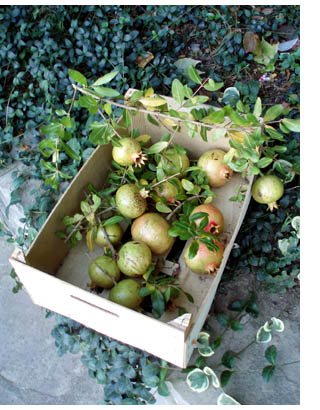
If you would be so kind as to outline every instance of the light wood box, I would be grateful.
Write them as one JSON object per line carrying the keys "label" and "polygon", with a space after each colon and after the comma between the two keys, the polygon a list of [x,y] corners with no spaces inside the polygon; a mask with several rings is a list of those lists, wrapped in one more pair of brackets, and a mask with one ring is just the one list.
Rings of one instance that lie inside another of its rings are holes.
{"label": "light wood box", "polygon": [[[92,182],[98,190],[104,185],[111,163],[112,145],[104,145],[97,148],[80,170],[54,208],[32,244],[24,258],[21,250],[15,250],[10,261],[24,287],[34,303],[55,312],[79,322],[85,326],[117,340],[148,352],[181,368],[186,367],[215,296],[216,291],[235,240],[248,206],[253,178],[243,179],[240,174],[234,174],[233,178],[223,187],[213,190],[218,195],[212,202],[224,213],[225,227],[223,237],[225,241],[225,248],[223,260],[215,277],[200,276],[191,272],[185,265],[182,252],[179,260],[180,268],[179,281],[182,288],[193,296],[195,303],[189,303],[184,296],[179,297],[178,304],[183,306],[189,312],[179,317],[176,312],[167,312],[158,320],[107,300],[108,290],[99,295],[92,293],[88,286],[89,281],[88,270],[89,261],[85,253],[89,252],[84,243],[71,250],[55,233],[64,230],[62,220],[65,215],[71,216],[80,210],[80,201],[84,199],[84,190]],[[197,159],[204,152],[213,148],[229,149],[228,138],[212,141],[212,131],[208,132],[208,142],[204,142],[199,135],[195,138],[189,138],[185,125],[175,136],[173,140],[188,149],[190,159]],[[147,114],[140,113],[132,117],[133,127],[139,129],[141,133],[150,135],[153,143],[157,142],[168,131],[164,126],[156,127],[147,120]],[[229,201],[229,198],[235,195],[235,190],[241,183],[250,185],[242,203]],[[92,252],[92,259],[104,252],[101,247]],[[172,98],[166,98],[170,107],[175,108],[176,104]]]}

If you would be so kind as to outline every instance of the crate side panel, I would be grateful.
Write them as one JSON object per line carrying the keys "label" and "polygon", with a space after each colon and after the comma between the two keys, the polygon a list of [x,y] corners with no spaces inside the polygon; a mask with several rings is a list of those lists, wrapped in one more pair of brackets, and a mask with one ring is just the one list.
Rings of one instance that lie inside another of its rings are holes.
{"label": "crate side panel", "polygon": [[85,197],[84,191],[89,183],[93,183],[96,188],[101,188],[106,180],[108,170],[111,163],[111,146],[99,146],[92,154],[83,166],[66,191],[55,206],[26,255],[27,263],[38,269],[48,273],[54,274],[69,250],[68,246],[56,234],[57,231],[64,231],[65,227],[62,222],[63,217],[66,215],[70,216],[80,210],[80,203]]}
{"label": "crate side panel", "polygon": [[161,322],[135,311],[129,309],[67,283],[53,276],[44,273],[11,257],[10,261],[34,303],[55,312],[70,318],[100,333],[143,350],[180,367],[183,367],[184,332],[180,329]]}

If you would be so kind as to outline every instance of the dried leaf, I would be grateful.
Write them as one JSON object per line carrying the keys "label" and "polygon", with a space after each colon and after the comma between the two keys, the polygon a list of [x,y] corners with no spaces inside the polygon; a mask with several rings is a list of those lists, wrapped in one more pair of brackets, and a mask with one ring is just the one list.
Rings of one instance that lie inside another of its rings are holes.
{"label": "dried leaf", "polygon": [[140,56],[138,57],[137,62],[138,66],[142,68],[144,68],[153,58],[154,60],[154,56],[151,52],[147,51],[149,52],[145,52],[149,55],[147,56],[149,57],[143,58]]}
{"label": "dried leaf", "polygon": [[252,32],[248,31],[244,36],[243,41],[243,45],[245,49],[246,52],[249,53],[251,52],[257,55],[261,55],[262,51],[261,47],[261,43],[258,35]]}

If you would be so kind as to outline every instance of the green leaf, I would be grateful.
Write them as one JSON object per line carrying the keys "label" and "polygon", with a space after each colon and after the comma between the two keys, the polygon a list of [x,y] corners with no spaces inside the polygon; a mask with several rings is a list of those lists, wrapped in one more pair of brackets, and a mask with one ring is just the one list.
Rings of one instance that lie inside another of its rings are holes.
{"label": "green leaf", "polygon": [[283,113],[284,107],[280,104],[279,104],[269,108],[266,112],[263,118],[264,122],[268,122],[273,120]]}
{"label": "green leaf", "polygon": [[200,77],[198,72],[193,65],[189,65],[188,70],[188,74],[191,80],[197,84],[201,84],[202,82],[201,78]]}
{"label": "green leaf", "polygon": [[110,103],[108,102],[104,104],[103,108],[105,112],[109,115],[111,115],[112,111],[112,107]]}
{"label": "green leaf", "polygon": [[238,113],[229,106],[226,106],[224,109],[226,114],[231,120],[234,123],[239,126],[246,126],[250,125],[249,121],[248,121]]}
{"label": "green leaf", "polygon": [[165,310],[165,302],[163,294],[157,289],[152,293],[151,299],[152,301],[152,310],[153,316],[157,319],[159,319],[164,312]]}
{"label": "green leaf", "polygon": [[217,404],[220,405],[240,405],[240,403],[238,402],[230,396],[226,394],[224,392],[220,394],[217,400]]}
{"label": "green leaf", "polygon": [[97,95],[98,93],[98,96],[104,98],[102,97],[109,98],[116,97],[120,96],[120,93],[118,91],[111,88],[103,87],[93,87],[94,90]]}
{"label": "green leaf", "polygon": [[181,82],[177,79],[174,79],[172,83],[172,90],[171,88],[173,98],[179,103],[177,104],[181,104],[183,103],[185,94],[184,87]]}
{"label": "green leaf", "polygon": [[69,69],[68,72],[69,76],[75,81],[82,84],[82,85],[87,86],[87,81],[84,75],[79,72],[75,70]]}
{"label": "green leaf", "polygon": [[158,120],[157,122],[150,113],[149,115],[148,113],[147,117],[148,121],[152,124],[156,126],[159,126]]}
{"label": "green leaf", "polygon": [[244,301],[240,300],[235,300],[228,305],[228,309],[232,311],[241,312],[244,310],[246,303]]}
{"label": "green leaf", "polygon": [[264,168],[271,164],[273,161],[273,159],[268,157],[264,157],[260,159],[256,164],[258,168]]}
{"label": "green leaf", "polygon": [[282,122],[285,127],[291,131],[296,132],[300,132],[300,119],[294,120],[296,119],[289,119],[285,118],[281,120],[283,121]]}
{"label": "green leaf", "polygon": [[253,115],[257,118],[259,118],[261,115],[262,111],[262,107],[261,98],[259,97],[257,97],[254,108]]}
{"label": "green leaf", "polygon": [[214,129],[212,136],[212,140],[215,141],[216,141],[224,137],[227,131],[225,128],[216,128],[218,129]]}
{"label": "green leaf", "polygon": [[87,108],[90,114],[94,114],[97,113],[98,109],[98,104],[96,100],[92,97],[88,95],[84,95],[79,97],[79,105],[84,108]]}
{"label": "green leaf", "polygon": [[56,135],[60,135],[60,133],[63,127],[61,123],[57,121],[58,122],[53,122],[48,125],[44,126],[40,128],[40,132],[46,135],[52,135],[50,134]]}
{"label": "green leaf", "polygon": [[150,154],[154,154],[162,152],[164,149],[168,147],[168,142],[166,141],[159,141],[151,146],[147,151]]}
{"label": "green leaf", "polygon": [[167,386],[165,382],[161,380],[158,386],[158,387],[157,391],[159,395],[164,396],[169,396],[170,394],[170,393]]}
{"label": "green leaf", "polygon": [[190,246],[189,249],[188,257],[191,259],[195,257],[196,256],[199,249],[199,245],[198,241],[193,241]]}
{"label": "green leaf", "polygon": [[103,226],[108,226],[113,225],[120,222],[124,220],[124,217],[118,215],[114,215],[116,216],[111,217],[104,221],[103,222]]}
{"label": "green leaf", "polygon": [[194,66],[194,67],[201,62],[200,60],[196,60],[191,58],[181,58],[174,62],[174,64],[178,69],[183,70],[183,74],[186,78],[190,79],[189,78],[188,70],[190,65]]}
{"label": "green leaf", "polygon": [[222,372],[220,378],[221,386],[222,388],[226,387],[233,373],[232,371],[226,370]]}
{"label": "green leaf", "polygon": [[225,115],[224,110],[221,109],[213,112],[212,112],[207,116],[200,121],[205,123],[209,124],[213,124],[222,123],[224,122]]}
{"label": "green leaf", "polygon": [[163,213],[170,213],[171,211],[171,210],[167,205],[160,201],[159,201],[157,202],[156,203],[156,210],[157,208],[158,212]]}
{"label": "green leaf", "polygon": [[225,84],[222,82],[215,83],[214,80],[210,79],[209,79],[207,83],[204,85],[204,89],[208,90],[206,91],[211,91],[213,92],[218,90]]}
{"label": "green leaf", "polygon": [[276,362],[277,358],[277,349],[275,345],[272,345],[268,347],[265,352],[265,357],[273,366]]}
{"label": "green leaf", "polygon": [[101,77],[92,84],[92,87],[94,87],[102,85],[111,81],[119,72],[120,71],[114,71],[107,74],[102,77]]}
{"label": "green leaf", "polygon": [[147,287],[142,287],[140,290],[139,294],[141,297],[145,297],[151,294],[155,291],[155,289]]}
{"label": "green leaf", "polygon": [[192,190],[193,188],[194,190],[194,184],[190,181],[186,179],[182,179],[181,182],[183,187],[187,192]]}
{"label": "green leaf", "polygon": [[124,125],[126,128],[130,128],[131,124],[132,126],[131,116],[128,110],[124,109],[126,110],[123,110],[122,118],[123,120]]}
{"label": "green leaf", "polygon": [[225,352],[221,359],[221,363],[226,367],[230,369],[234,368],[235,363],[235,357],[233,352],[229,351],[228,351],[226,352]]}
{"label": "green leaf", "polygon": [[79,155],[67,144],[62,141],[60,141],[60,144],[63,148],[65,152],[68,156],[74,160],[79,161],[81,159]]}
{"label": "green leaf", "polygon": [[217,319],[221,325],[225,327],[228,326],[229,322],[229,320],[228,316],[222,313],[218,313],[217,315]]}
{"label": "green leaf", "polygon": [[208,141],[207,134],[208,130],[207,127],[203,126],[201,126],[200,131],[200,135],[202,139],[206,142]]}
{"label": "green leaf", "polygon": [[275,366],[271,365],[272,366],[267,366],[263,368],[262,375],[263,379],[268,383],[270,381],[274,374],[275,370]]}
{"label": "green leaf", "polygon": [[94,121],[90,126],[91,132],[89,136],[90,141],[95,145],[100,145],[107,144],[111,141],[110,140],[114,133],[112,129],[107,122],[100,122]]}
{"label": "green leaf", "polygon": [[195,369],[188,373],[188,374],[186,378],[187,385],[188,385],[190,389],[198,393],[200,393],[206,390],[209,386],[209,379],[207,375],[200,369]]}
{"label": "green leaf", "polygon": [[239,331],[243,330],[243,326],[241,325],[239,321],[235,320],[231,320],[231,329],[235,331]]}
{"label": "green leaf", "polygon": [[204,346],[206,347],[199,347],[198,350],[199,354],[204,357],[209,357],[213,355],[214,354],[214,350],[209,346]]}

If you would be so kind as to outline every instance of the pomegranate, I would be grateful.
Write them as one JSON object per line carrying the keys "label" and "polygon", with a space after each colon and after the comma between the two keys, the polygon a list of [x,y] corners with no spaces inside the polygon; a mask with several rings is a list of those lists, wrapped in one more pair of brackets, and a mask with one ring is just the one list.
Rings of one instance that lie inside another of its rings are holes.
{"label": "pomegranate", "polygon": [[144,164],[147,158],[142,152],[140,143],[134,139],[127,137],[129,138],[124,138],[120,140],[121,146],[114,146],[112,152],[112,156],[114,160],[119,164],[123,166],[128,166],[132,165],[140,167]]}
{"label": "pomegranate", "polygon": [[141,195],[140,190],[137,185],[133,184],[126,184],[117,189],[115,201],[116,199],[116,205],[120,213],[124,216],[130,218],[136,218],[143,214],[147,207],[147,203],[145,198]]}
{"label": "pomegranate", "polygon": [[171,227],[169,223],[158,213],[146,213],[135,220],[132,225],[131,230],[132,238],[136,241],[140,241],[148,245],[151,250],[154,254],[161,254],[169,250],[172,245],[174,241],[173,237],[169,236],[168,232]]}
{"label": "pomegranate", "polygon": [[140,283],[134,279],[123,279],[116,285],[112,288],[109,294],[109,300],[113,302],[132,309],[137,310],[139,309],[143,299],[140,295],[140,291],[141,287]]}
{"label": "pomegranate", "polygon": [[190,163],[188,156],[185,154],[181,154],[177,153],[174,149],[168,149],[162,157],[158,165],[162,168],[163,168],[166,174],[170,176],[180,172],[179,178],[183,176],[184,171],[189,167]]}
{"label": "pomegranate", "polygon": [[135,277],[141,276],[145,274],[152,262],[152,254],[150,249],[147,245],[142,242],[133,241],[129,241],[122,246],[119,252],[118,266],[122,273],[128,276]]}
{"label": "pomegranate", "polygon": [[[210,232],[216,235],[218,235],[223,231],[224,227],[224,218],[222,213],[218,208],[211,204],[203,204],[198,206],[192,211],[192,212],[190,216],[194,214],[199,212],[203,212],[208,214],[209,223],[208,224],[204,229],[205,231]],[[199,226],[203,218],[199,218],[194,221],[197,226]]]}
{"label": "pomegranate", "polygon": [[[123,231],[121,227],[117,222],[116,224],[108,225],[103,228],[106,232],[112,244],[118,244],[121,240],[123,235]],[[104,247],[108,246],[107,242],[105,238],[104,232],[101,226],[99,226],[97,230],[97,234],[95,239],[94,240],[96,244],[102,247]]]}
{"label": "pomegranate", "polygon": [[119,281],[120,277],[120,272],[119,268],[117,264],[111,257],[107,256],[99,256],[92,261],[89,266],[89,275],[93,283],[98,286],[104,288],[110,288],[114,285],[114,281]]}
{"label": "pomegranate", "polygon": [[257,178],[254,183],[252,187],[252,195],[255,201],[262,204],[267,204],[270,211],[273,211],[274,208],[279,208],[276,201],[282,197],[284,192],[284,186],[281,180],[277,176],[270,174]]}
{"label": "pomegranate", "polygon": [[175,184],[171,183],[170,181],[166,181],[159,185],[155,188],[156,191],[159,196],[164,198],[170,203],[174,203],[175,201],[175,196],[180,193],[184,192],[182,185],[179,179],[177,178],[172,178],[171,181],[174,180]]}
{"label": "pomegranate", "polygon": [[184,254],[185,263],[192,272],[199,274],[205,274],[209,276],[213,276],[217,271],[221,263],[223,256],[223,247],[219,241],[215,239],[214,243],[219,247],[219,251],[210,251],[205,244],[199,241],[199,248],[197,253],[194,258],[189,258],[189,249],[193,242],[190,243],[187,247]]}
{"label": "pomegranate", "polygon": [[214,149],[206,152],[201,155],[198,161],[197,165],[204,171],[205,171],[209,182],[209,185],[216,188],[224,185],[232,178],[233,172],[231,168],[227,165],[222,163],[226,152],[220,149]]}

